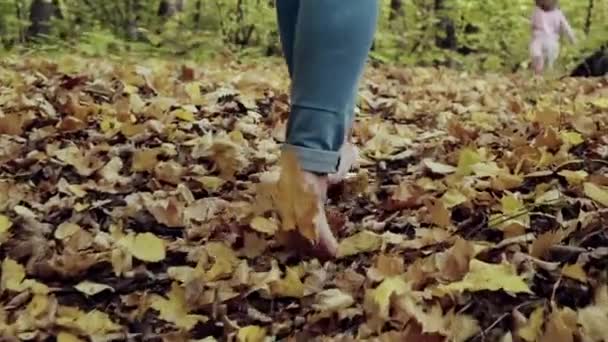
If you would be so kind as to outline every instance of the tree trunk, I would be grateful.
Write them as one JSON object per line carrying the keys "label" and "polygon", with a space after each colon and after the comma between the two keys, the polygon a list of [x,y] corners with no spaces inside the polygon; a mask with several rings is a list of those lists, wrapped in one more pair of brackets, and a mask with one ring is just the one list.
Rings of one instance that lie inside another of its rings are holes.
{"label": "tree trunk", "polygon": [[140,39],[139,28],[138,30],[140,19],[140,13],[142,12],[143,8],[140,0],[127,0],[127,18],[126,29],[127,35],[129,39],[134,41]]}
{"label": "tree trunk", "polygon": [[390,3],[390,8],[389,21],[392,22],[396,20],[398,18],[403,16],[403,1],[401,0],[391,0]]}
{"label": "tree trunk", "polygon": [[592,15],[595,2],[594,0],[588,0],[588,5],[586,17],[584,29],[585,35],[589,35],[591,29],[592,21]]}
{"label": "tree trunk", "polygon": [[202,0],[197,0],[196,7],[196,11],[194,17],[194,22],[197,30],[200,30],[202,27]]}
{"label": "tree trunk", "polygon": [[35,38],[43,35],[47,35],[50,33],[51,27],[50,21],[53,16],[57,15],[58,10],[55,5],[53,1],[49,0],[34,0],[31,5],[30,10],[30,16],[29,16],[31,24],[28,29],[27,36],[29,38]]}
{"label": "tree trunk", "polygon": [[161,0],[157,13],[159,17],[163,17],[168,18],[173,16],[177,13],[183,11],[185,4],[185,0]]}
{"label": "tree trunk", "polygon": [[443,12],[446,11],[445,0],[435,0],[434,7],[435,13],[437,13],[439,20],[438,27],[437,25],[438,32],[435,38],[436,46],[443,49],[456,50],[458,46],[456,31],[455,25],[453,20]]}

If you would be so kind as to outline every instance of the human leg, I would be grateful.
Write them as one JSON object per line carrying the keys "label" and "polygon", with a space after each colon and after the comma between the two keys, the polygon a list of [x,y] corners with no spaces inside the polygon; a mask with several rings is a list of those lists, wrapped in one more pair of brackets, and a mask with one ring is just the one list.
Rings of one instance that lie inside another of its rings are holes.
{"label": "human leg", "polygon": [[340,158],[340,149],[344,142],[347,128],[352,121],[353,97],[363,70],[375,30],[378,6],[377,0],[307,0],[300,3],[298,11],[292,62],[292,108],[287,130],[287,143],[284,148],[284,160],[295,159],[299,165],[301,181],[289,181],[290,173],[282,172],[279,188],[284,193],[299,193],[303,196],[290,196],[295,200],[312,193],[315,199],[312,207],[295,209],[293,204],[282,203],[283,207],[289,209],[281,213],[283,221],[295,222],[300,230],[304,227],[313,227],[314,239],[320,250],[332,256],[337,253],[337,242],[327,222],[324,211],[324,203],[329,180],[327,174],[335,172]]}

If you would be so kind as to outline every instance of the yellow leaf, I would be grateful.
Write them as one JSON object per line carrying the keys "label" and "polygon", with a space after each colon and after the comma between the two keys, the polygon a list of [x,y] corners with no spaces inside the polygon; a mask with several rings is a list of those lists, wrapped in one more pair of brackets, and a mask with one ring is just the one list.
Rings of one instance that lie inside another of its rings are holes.
{"label": "yellow leaf", "polygon": [[96,294],[100,293],[106,290],[110,290],[114,293],[114,289],[111,286],[104,284],[97,283],[89,281],[83,281],[73,287],[81,293],[88,295],[86,296],[92,296]]}
{"label": "yellow leaf", "polygon": [[100,125],[100,130],[105,134],[110,136],[116,134],[120,129],[122,125],[122,124],[117,118],[112,116],[107,115],[102,118]]}
{"label": "yellow leaf", "polygon": [[0,215],[0,244],[1,244],[7,240],[8,236],[8,232],[12,225],[12,223],[8,217],[3,215]]}
{"label": "yellow leaf", "polygon": [[155,167],[158,163],[157,157],[160,153],[160,149],[145,149],[139,150],[139,149],[134,152],[133,157],[133,161],[130,169],[134,172],[153,171]]}
{"label": "yellow leaf", "polygon": [[562,268],[561,274],[566,277],[585,283],[587,282],[587,275],[583,268],[580,264],[576,263],[576,264],[567,265]]}
{"label": "yellow leaf", "polygon": [[444,175],[454,173],[456,170],[456,168],[450,165],[445,164],[433,161],[432,159],[426,159],[422,160],[422,164],[428,169],[432,172],[436,174],[440,174]]}
{"label": "yellow leaf", "polygon": [[383,245],[383,240],[381,236],[372,232],[368,231],[362,231],[341,241],[338,248],[338,255],[341,257],[345,257],[361,253],[372,252],[378,250]]}
{"label": "yellow leaf", "polygon": [[582,144],[584,141],[584,139],[580,133],[568,131],[569,132],[561,131],[560,134],[562,141],[567,144],[571,146],[576,146]]}
{"label": "yellow leaf", "polygon": [[107,313],[95,310],[86,313],[76,308],[63,306],[59,306],[57,313],[57,317],[56,321],[57,325],[77,330],[83,334],[90,336],[102,335],[102,336],[112,332],[120,331],[122,327],[111,320]]}
{"label": "yellow leaf", "polygon": [[502,173],[505,173],[503,169],[499,168],[496,162],[482,162],[471,165],[471,168],[476,177],[495,177]]}
{"label": "yellow leaf", "polygon": [[251,325],[239,329],[237,336],[237,342],[263,342],[266,337],[266,329],[256,326]]}
{"label": "yellow leaf", "polygon": [[608,109],[608,97],[602,97],[597,99],[596,99],[591,102],[593,105],[600,109]]}
{"label": "yellow leaf", "polygon": [[465,148],[460,151],[458,165],[457,169],[457,173],[461,175],[470,175],[473,171],[473,165],[474,165],[482,161],[482,158],[478,151],[471,148]]}
{"label": "yellow leaf", "polygon": [[187,83],[184,87],[185,91],[188,95],[194,104],[201,104],[199,103],[202,99],[202,95],[200,90],[200,86],[198,83],[190,82],[192,83]]}
{"label": "yellow leaf", "polygon": [[459,191],[455,189],[449,189],[441,198],[441,200],[446,208],[450,209],[468,201],[468,198],[463,194]]}
{"label": "yellow leaf", "polygon": [[554,307],[552,314],[548,317],[548,321],[545,325],[545,330],[538,342],[574,342],[574,335],[577,329],[577,318],[576,314],[572,309],[566,308],[559,310]]}
{"label": "yellow leaf", "polygon": [[62,240],[67,238],[73,235],[81,229],[82,228],[78,225],[73,223],[65,222],[58,226],[54,233],[54,237],[59,240]]}
{"label": "yellow leaf", "polygon": [[279,228],[277,224],[273,221],[269,219],[262,217],[258,216],[258,217],[253,218],[250,224],[251,228],[259,232],[270,235],[274,235],[278,229]]}
{"label": "yellow leaf", "polygon": [[571,122],[572,126],[579,132],[587,136],[593,135],[597,130],[596,123],[592,117],[585,115],[577,115]]}
{"label": "yellow leaf", "polygon": [[583,341],[603,342],[608,340],[608,329],[605,328],[608,326],[608,308],[604,304],[596,302],[596,303],[581,309],[578,312],[578,324],[582,327],[581,332],[583,336]]}
{"label": "yellow leaf", "polygon": [[151,233],[144,233],[142,234],[137,234],[134,239],[132,247],[130,251],[133,255],[135,257],[140,260],[150,262],[158,262],[164,260],[166,256],[165,245],[164,241]]}
{"label": "yellow leaf", "polygon": [[589,176],[587,172],[583,170],[575,171],[565,170],[561,170],[558,174],[566,179],[569,184],[572,185],[579,185],[583,183],[588,177]]}
{"label": "yellow leaf", "polygon": [[503,196],[501,199],[502,213],[508,215],[512,215],[520,213],[525,210],[525,206],[522,200],[517,197],[513,195],[509,195],[507,196]]}
{"label": "yellow leaf", "polygon": [[49,300],[48,296],[38,294],[34,296],[30,302],[27,307],[27,311],[30,316],[33,317],[37,317],[46,312],[48,307],[49,307]]}
{"label": "yellow leaf", "polygon": [[519,328],[517,334],[524,340],[528,342],[535,342],[540,334],[544,318],[544,307],[537,307],[532,313],[526,323],[526,324]]}
{"label": "yellow leaf", "polygon": [[200,182],[203,187],[206,191],[212,192],[216,192],[224,185],[226,181],[218,177],[210,176],[205,176],[201,177],[195,178],[196,181]]}
{"label": "yellow leaf", "polygon": [[0,215],[0,234],[2,234],[7,233],[10,228],[12,225],[12,223],[8,217],[4,215]]}
{"label": "yellow leaf", "polygon": [[586,196],[606,207],[608,207],[608,191],[605,187],[601,187],[587,181],[584,185],[584,192]]}
{"label": "yellow leaf", "polygon": [[5,258],[2,263],[2,271],[0,281],[1,287],[3,290],[18,291],[23,291],[22,283],[25,278],[25,271],[24,267],[15,261],[9,258]]}
{"label": "yellow leaf", "polygon": [[57,342],[83,342],[85,341],[81,339],[75,335],[72,334],[64,331],[61,331],[57,336]]}
{"label": "yellow leaf", "polygon": [[212,267],[206,272],[205,277],[208,281],[212,281],[231,276],[235,268],[238,264],[239,260],[234,251],[234,250],[225,244],[220,242],[210,242],[205,247],[207,252],[215,261]]}
{"label": "yellow leaf", "polygon": [[448,336],[450,342],[463,342],[467,341],[478,333],[480,330],[479,322],[471,316],[465,315],[456,315],[452,314],[449,320],[449,327],[448,331],[451,336]]}
{"label": "yellow leaf", "polygon": [[178,281],[182,283],[186,283],[193,279],[196,275],[197,270],[195,268],[188,266],[172,266],[167,269],[167,274],[170,278]]}
{"label": "yellow leaf", "polygon": [[132,233],[119,239],[118,244],[122,246],[131,254],[138,259],[147,262],[158,262],[164,260],[166,254],[164,241],[151,233],[145,233],[134,235]]}
{"label": "yellow leaf", "polygon": [[452,283],[445,285],[438,285],[440,290],[449,292],[456,291],[458,292],[469,291],[473,292],[486,290],[493,291],[503,290],[510,293],[532,293],[528,285],[516,272],[513,266],[509,264],[491,264],[480,261],[476,259],[470,261],[469,271],[462,281]]}
{"label": "yellow leaf", "polygon": [[188,122],[194,122],[195,120],[194,113],[190,111],[183,108],[180,108],[173,111],[172,114],[179,119]]}
{"label": "yellow leaf", "polygon": [[535,201],[536,204],[543,204],[555,202],[561,198],[561,193],[558,189],[554,189],[545,192],[536,198]]}
{"label": "yellow leaf", "polygon": [[318,232],[314,225],[314,221],[319,209],[318,200],[316,196],[305,183],[300,166],[294,151],[290,150],[285,150],[282,155],[280,163],[282,169],[277,187],[276,206],[281,217],[282,229],[286,231],[299,230],[300,234],[311,241],[316,241]]}
{"label": "yellow leaf", "polygon": [[302,298],[304,295],[304,286],[300,279],[298,272],[293,268],[288,267],[284,278],[280,280],[271,283],[270,286],[272,294],[276,297],[283,297]]}
{"label": "yellow leaf", "polygon": [[502,196],[501,201],[501,211],[505,217],[501,217],[501,221],[508,218],[507,221],[500,225],[500,229],[504,230],[508,230],[511,225],[516,224],[521,226],[525,228],[529,225],[530,217],[522,200],[511,193],[510,195]]}
{"label": "yellow leaf", "polygon": [[388,319],[391,300],[392,295],[398,296],[410,291],[410,285],[404,281],[402,277],[392,277],[384,280],[376,289],[368,290],[365,295],[365,304],[366,310],[377,315],[380,319]]}
{"label": "yellow leaf", "polygon": [[353,305],[355,302],[353,298],[350,294],[344,292],[339,289],[330,289],[318,293],[315,297],[315,302],[312,306],[315,310],[325,312],[337,312],[345,309]]}
{"label": "yellow leaf", "polygon": [[177,284],[173,282],[171,289],[166,298],[158,295],[152,295],[150,300],[151,302],[151,307],[159,312],[159,317],[168,322],[175,324],[177,327],[188,330],[192,329],[198,322],[204,322],[208,319],[205,316],[189,314],[186,301],[185,290]]}

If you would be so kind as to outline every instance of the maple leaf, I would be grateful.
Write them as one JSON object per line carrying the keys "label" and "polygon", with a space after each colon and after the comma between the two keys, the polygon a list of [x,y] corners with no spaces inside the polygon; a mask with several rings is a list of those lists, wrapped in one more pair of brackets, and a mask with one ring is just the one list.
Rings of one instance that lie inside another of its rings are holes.
{"label": "maple leaf", "polygon": [[548,342],[552,341],[563,342],[574,342],[574,335],[577,330],[577,319],[576,312],[568,308],[561,309],[553,308],[552,312],[548,317],[544,332],[539,339],[540,342]]}
{"label": "maple leaf", "polygon": [[584,337],[584,340],[593,341],[604,341],[608,339],[608,332],[606,329],[606,324],[608,324],[608,287],[602,285],[596,289],[595,294],[594,302],[586,307],[579,310],[577,314],[578,316],[577,320],[579,325],[582,327],[581,332]]}
{"label": "maple leaf", "polygon": [[528,342],[536,342],[540,334],[543,323],[544,313],[544,307],[537,307],[531,314],[526,323],[517,330],[519,337]]}
{"label": "maple leaf", "polygon": [[283,152],[281,159],[281,174],[277,184],[278,192],[275,203],[281,217],[283,230],[288,231],[297,229],[303,236],[312,241],[317,241],[317,230],[315,229],[313,221],[317,214],[319,207],[316,196],[305,184],[299,164],[294,151],[287,150]]}
{"label": "maple leaf", "polygon": [[173,323],[178,327],[188,330],[192,329],[198,322],[204,322],[208,319],[205,316],[189,314],[185,294],[184,289],[177,284],[173,282],[171,289],[166,298],[158,295],[152,295],[149,300],[150,302],[150,307],[159,312],[159,317],[164,320]]}
{"label": "maple leaf", "polygon": [[237,342],[263,342],[266,337],[266,330],[258,326],[249,326],[238,329],[240,330],[237,333]]}
{"label": "maple leaf", "polygon": [[76,308],[65,306],[58,306],[56,323],[60,326],[68,328],[74,329],[88,336],[102,336],[110,332],[115,332],[121,330],[121,326],[112,321],[108,314],[97,310],[93,310],[88,312],[84,312]]}
{"label": "maple leaf", "polygon": [[527,283],[521,277],[517,275],[512,265],[508,264],[489,264],[472,258],[469,267],[469,272],[465,275],[464,279],[460,281],[438,286],[439,290],[448,292],[457,291],[469,291],[473,292],[487,290],[492,291],[503,290],[512,293],[532,293]]}
{"label": "maple leaf", "polygon": [[338,255],[341,257],[345,257],[361,253],[372,252],[378,250],[383,244],[383,240],[382,236],[381,236],[369,231],[361,231],[361,232],[342,240],[338,248]]}

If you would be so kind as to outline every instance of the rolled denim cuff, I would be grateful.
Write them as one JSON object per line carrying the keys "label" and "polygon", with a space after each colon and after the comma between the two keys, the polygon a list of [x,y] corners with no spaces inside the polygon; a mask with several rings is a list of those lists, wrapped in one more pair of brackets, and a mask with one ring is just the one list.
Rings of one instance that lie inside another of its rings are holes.
{"label": "rolled denim cuff", "polygon": [[336,173],[340,157],[340,153],[338,152],[313,149],[294,145],[285,144],[283,147],[284,150],[289,150],[294,151],[300,164],[300,167],[305,171],[323,174]]}

